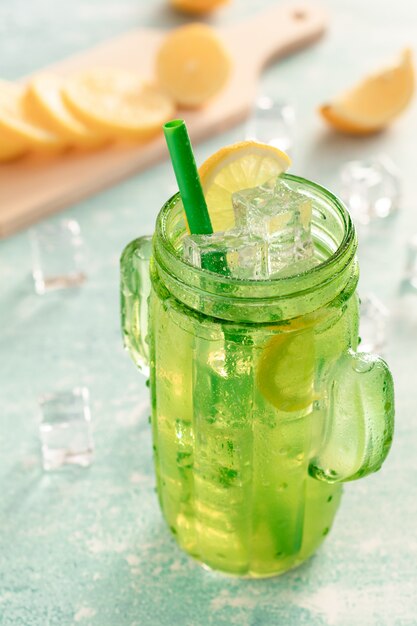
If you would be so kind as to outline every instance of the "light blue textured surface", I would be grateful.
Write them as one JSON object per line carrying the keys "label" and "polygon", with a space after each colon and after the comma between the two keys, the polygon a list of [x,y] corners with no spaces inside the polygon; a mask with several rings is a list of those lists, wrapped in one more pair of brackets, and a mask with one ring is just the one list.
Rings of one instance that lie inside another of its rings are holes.
{"label": "light blue textured surface", "polygon": [[[37,297],[32,290],[27,232],[0,243],[1,314],[0,517],[0,626],[230,626],[411,626],[417,624],[416,440],[417,304],[399,299],[398,291],[404,259],[404,240],[417,229],[415,167],[417,124],[415,105],[388,133],[366,140],[341,139],[325,132],[314,111],[317,104],[405,45],[416,41],[417,6],[409,1],[326,0],[332,15],[332,28],[323,42],[266,70],[261,87],[273,94],[283,94],[296,104],[298,115],[298,141],[293,171],[337,189],[336,171],[343,160],[382,151],[391,155],[404,173],[405,192],[402,212],[362,244],[362,291],[372,290],[392,308],[392,327],[386,355],[394,372],[397,389],[397,428],[393,450],[381,473],[348,486],[335,525],[324,546],[310,562],[280,578],[254,582],[231,579],[205,571],[180,552],[163,525],[154,491],[146,386],[121,347],[118,304],[118,259],[124,245],[138,234],[151,232],[157,211],[172,189],[172,176],[167,162],[110,190],[68,209],[63,215],[79,220],[90,255],[87,283],[80,289]],[[179,23],[159,1],[117,0],[3,0],[0,4],[0,76],[15,78],[135,25]],[[94,464],[89,470],[73,470],[47,475],[40,470],[35,401],[44,391],[86,383],[91,391],[96,448]],[[229,21],[271,4],[273,0],[238,0],[215,19]],[[198,147],[196,154],[200,162],[219,146],[243,137],[241,126]]]}

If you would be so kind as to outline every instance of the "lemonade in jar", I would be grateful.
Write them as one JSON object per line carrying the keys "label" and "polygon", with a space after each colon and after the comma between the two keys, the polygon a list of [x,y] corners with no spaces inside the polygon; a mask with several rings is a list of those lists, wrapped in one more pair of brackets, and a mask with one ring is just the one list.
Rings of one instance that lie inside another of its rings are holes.
{"label": "lemonade in jar", "polygon": [[[341,482],[356,479],[378,470],[388,453],[393,433],[393,382],[385,362],[377,356],[361,353],[358,346],[357,241],[351,218],[342,203],[332,193],[312,182],[284,172],[290,160],[277,149],[250,141],[219,150],[200,170],[207,222],[189,217],[190,163],[186,172],[189,187],[177,172],[180,192],[165,204],[157,219],[154,238],[139,238],[127,246],[121,258],[123,331],[125,344],[137,365],[150,379],[154,457],[159,502],[165,519],[178,544],[190,555],[208,567],[238,576],[265,577],[279,574],[303,562],[315,551],[330,531],[341,497]],[[191,193],[193,210],[203,201]]]}

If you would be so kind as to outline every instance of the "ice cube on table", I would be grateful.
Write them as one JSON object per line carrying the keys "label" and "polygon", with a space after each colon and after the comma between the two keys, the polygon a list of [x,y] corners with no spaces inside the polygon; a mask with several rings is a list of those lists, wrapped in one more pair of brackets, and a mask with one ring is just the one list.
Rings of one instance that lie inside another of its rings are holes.
{"label": "ice cube on table", "polygon": [[417,290],[417,233],[409,239],[407,246],[407,256],[405,272],[404,280],[413,290]]}
{"label": "ice cube on table", "polygon": [[266,143],[289,153],[292,149],[294,141],[295,119],[295,113],[293,107],[287,102],[275,99],[265,95],[258,97],[246,127],[246,139],[254,140]]}
{"label": "ice cube on table", "polygon": [[43,223],[33,228],[30,232],[32,251],[32,272],[36,293],[42,295],[51,290],[62,289],[79,286],[87,278],[83,268],[85,259],[84,246],[78,221],[65,219],[58,222]]}
{"label": "ice cube on table", "polygon": [[89,390],[85,387],[77,387],[66,391],[61,391],[44,396],[39,401],[41,416],[39,431],[41,442],[43,466],[45,470],[54,470],[68,464],[86,467],[92,463],[93,443],[91,429],[91,417],[89,399]]}
{"label": "ice cube on table", "polygon": [[314,247],[311,234],[312,202],[307,196],[292,189],[279,177],[259,187],[240,191],[233,194],[232,198],[237,228],[253,236],[261,238],[264,242],[264,253],[265,257],[264,278],[272,277],[277,274],[281,276],[294,274],[308,269],[315,264],[314,255]]}
{"label": "ice cube on table", "polygon": [[390,314],[386,307],[375,295],[371,293],[360,298],[360,323],[359,334],[360,338],[359,351],[362,352],[383,354],[385,349],[386,343],[387,326]]}
{"label": "ice cube on table", "polygon": [[259,237],[253,236],[235,229],[227,231],[204,235],[191,235],[184,238],[183,247],[183,256],[186,261],[197,267],[221,274],[243,279],[259,279],[263,277],[264,249],[264,242]]}
{"label": "ice cube on table", "polygon": [[360,224],[369,224],[374,218],[385,218],[400,208],[401,196],[401,179],[395,166],[389,158],[383,155],[369,160],[358,160],[347,162],[340,171],[341,197],[347,205],[354,219]]}

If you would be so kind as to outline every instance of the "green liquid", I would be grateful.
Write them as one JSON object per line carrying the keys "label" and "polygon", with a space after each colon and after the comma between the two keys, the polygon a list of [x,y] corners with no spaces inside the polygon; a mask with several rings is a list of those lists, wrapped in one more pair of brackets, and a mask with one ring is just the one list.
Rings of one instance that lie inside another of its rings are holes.
{"label": "green liquid", "polygon": [[[314,552],[330,530],[340,499],[341,487],[315,480],[308,475],[309,461],[319,445],[323,427],[320,381],[328,369],[355,340],[358,316],[356,297],[351,298],[349,305],[323,317],[315,313],[318,322],[308,321],[308,328],[294,331],[292,326],[246,326],[233,332],[233,341],[225,339],[224,324],[191,311],[177,302],[155,278],[150,301],[150,314],[153,321],[150,339],[152,410],[152,422],[158,493],[163,514],[178,543],[193,557],[213,568],[238,575],[267,576],[282,572],[302,562]],[[282,337],[283,373],[277,381],[271,369],[271,379],[264,381],[269,371],[261,355],[279,333]],[[302,370],[307,380],[300,380],[300,359],[312,364]],[[297,342],[287,341],[295,333],[301,339]]]}
{"label": "green liquid", "polygon": [[[185,225],[178,195],[165,204],[159,216],[153,241],[151,265],[151,296],[149,276],[150,238],[140,238],[127,246],[121,258],[121,301],[124,342],[138,368],[147,375],[149,365],[155,467],[160,505],[168,525],[183,550],[209,567],[240,576],[265,577],[286,571],[310,557],[330,531],[340,501],[341,481],[357,479],[379,469],[389,450],[393,434],[394,396],[392,377],[383,359],[358,353],[358,318],[356,238],[349,216],[333,195],[309,181],[286,175],[285,179],[313,195],[313,226],[316,256],[322,263],[312,270],[282,281],[240,281],[196,269],[180,261]],[[217,259],[222,274],[224,260]]]}

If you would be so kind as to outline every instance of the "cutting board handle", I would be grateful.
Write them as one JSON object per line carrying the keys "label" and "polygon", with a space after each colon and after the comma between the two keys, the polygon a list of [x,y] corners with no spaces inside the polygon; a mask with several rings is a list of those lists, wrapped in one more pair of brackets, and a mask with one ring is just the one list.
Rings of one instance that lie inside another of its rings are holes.
{"label": "cutting board handle", "polygon": [[[326,30],[328,19],[324,9],[314,3],[295,3],[278,4],[258,14],[234,27],[235,32],[237,36],[236,41],[240,41],[239,52],[245,55],[248,69],[257,75],[268,62],[277,57],[308,44],[319,38]],[[245,46],[240,45],[243,40]]]}

